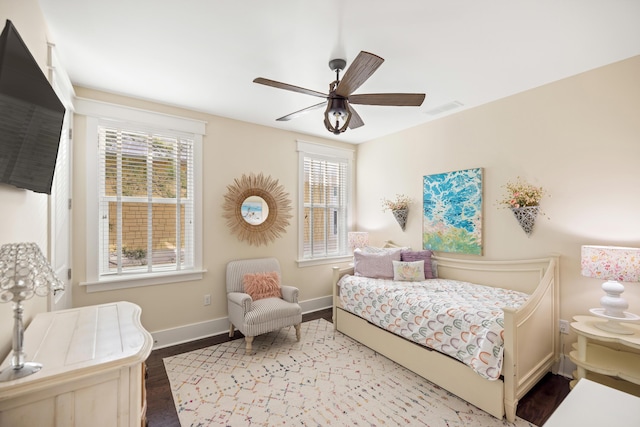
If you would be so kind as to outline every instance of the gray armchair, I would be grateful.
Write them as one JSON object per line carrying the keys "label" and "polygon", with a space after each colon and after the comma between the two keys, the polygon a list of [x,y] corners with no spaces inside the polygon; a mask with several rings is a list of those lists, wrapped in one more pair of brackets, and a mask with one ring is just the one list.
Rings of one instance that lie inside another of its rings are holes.
{"label": "gray armchair", "polygon": [[226,282],[228,305],[228,316],[230,324],[229,336],[233,338],[235,326],[245,336],[246,346],[246,354],[250,354],[252,350],[252,343],[255,336],[293,325],[296,331],[296,339],[300,341],[300,325],[302,321],[301,307],[298,303],[298,289],[291,286],[281,286],[282,298],[272,297],[253,301],[250,295],[244,293],[243,278],[245,274],[268,272],[276,271],[281,278],[279,262],[276,258],[257,258],[232,261],[227,264],[226,273]]}

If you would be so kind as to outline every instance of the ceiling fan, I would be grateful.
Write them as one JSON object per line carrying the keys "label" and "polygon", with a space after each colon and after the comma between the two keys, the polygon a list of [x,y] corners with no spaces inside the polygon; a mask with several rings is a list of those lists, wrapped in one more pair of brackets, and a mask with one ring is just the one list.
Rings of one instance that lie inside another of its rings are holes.
{"label": "ceiling fan", "polygon": [[368,94],[353,94],[378,68],[384,61],[384,59],[369,52],[361,51],[344,74],[343,79],[340,81],[340,72],[345,69],[346,63],[345,59],[334,59],[329,62],[329,67],[336,72],[336,80],[329,84],[329,94],[259,77],[252,82],[318,97],[325,98],[325,101],[276,119],[278,121],[287,121],[322,107],[326,105],[324,116],[324,122],[326,129],[337,135],[344,132],[347,128],[355,129],[364,125],[363,121],[351,104],[390,106],[420,106],[424,100],[426,94],[396,93]]}

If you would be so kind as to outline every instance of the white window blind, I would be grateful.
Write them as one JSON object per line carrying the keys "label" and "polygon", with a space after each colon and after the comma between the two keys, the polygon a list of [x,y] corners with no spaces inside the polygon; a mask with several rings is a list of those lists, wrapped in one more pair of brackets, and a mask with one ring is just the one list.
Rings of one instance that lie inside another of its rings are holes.
{"label": "white window blind", "polygon": [[306,260],[336,257],[348,255],[347,241],[348,221],[348,207],[350,191],[350,158],[331,156],[308,151],[301,153],[302,172],[301,185],[303,189],[301,210],[302,234],[302,249],[301,257]]}
{"label": "white window blind", "polygon": [[118,275],[177,271],[194,268],[194,138],[168,131],[157,132],[127,124],[108,123],[98,125],[98,157],[99,273],[101,277]]}

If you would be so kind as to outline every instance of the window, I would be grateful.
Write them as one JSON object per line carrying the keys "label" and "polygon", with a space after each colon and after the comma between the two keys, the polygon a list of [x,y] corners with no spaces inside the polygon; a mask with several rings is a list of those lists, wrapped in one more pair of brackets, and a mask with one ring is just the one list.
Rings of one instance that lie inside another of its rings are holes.
{"label": "window", "polygon": [[298,146],[300,166],[299,170],[300,204],[299,208],[300,216],[299,257],[302,262],[311,260],[332,259],[338,257],[351,256],[347,247],[347,235],[349,220],[349,206],[351,195],[352,151],[298,141]]}
{"label": "window", "polygon": [[148,273],[193,268],[194,207],[193,172],[193,139],[173,134],[139,130],[130,125],[118,126],[109,125],[98,125],[99,187],[99,220],[100,276],[119,275],[130,273]]}
{"label": "window", "polygon": [[198,279],[202,277],[201,262],[201,146],[204,123],[90,101],[82,100],[76,108],[81,115],[87,109],[87,277],[84,283],[89,291],[96,291]]}

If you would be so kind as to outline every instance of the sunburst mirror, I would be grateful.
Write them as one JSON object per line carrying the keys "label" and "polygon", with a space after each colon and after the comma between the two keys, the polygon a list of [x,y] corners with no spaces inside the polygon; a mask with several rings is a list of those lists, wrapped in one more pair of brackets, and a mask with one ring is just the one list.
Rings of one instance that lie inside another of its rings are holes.
{"label": "sunburst mirror", "polygon": [[262,174],[255,175],[252,173],[235,180],[232,184],[227,186],[227,192],[224,197],[223,214],[232,233],[236,234],[240,241],[248,241],[249,244],[259,246],[273,241],[284,233],[291,217],[291,202],[283,186],[279,184],[278,180]]}

